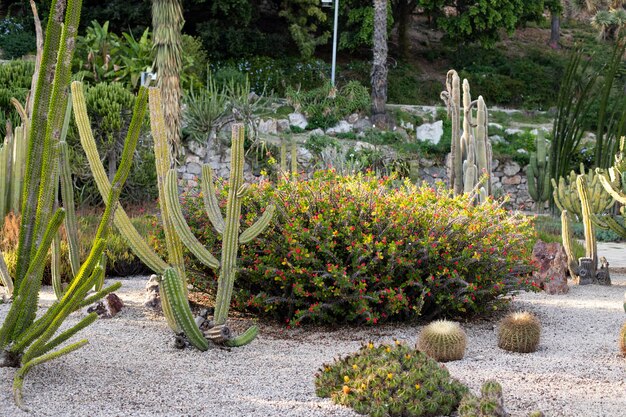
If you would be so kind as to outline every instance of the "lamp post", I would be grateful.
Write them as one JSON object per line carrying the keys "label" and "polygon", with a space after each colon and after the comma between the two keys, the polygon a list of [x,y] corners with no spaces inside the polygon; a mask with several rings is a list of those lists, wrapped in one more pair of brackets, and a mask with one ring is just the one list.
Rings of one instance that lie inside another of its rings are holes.
{"label": "lamp post", "polygon": [[[339,0],[334,0],[334,13],[333,36],[332,61],[331,68],[331,83],[334,87],[335,83],[336,63],[338,25]],[[333,0],[321,0],[322,4],[322,7],[331,7]]]}

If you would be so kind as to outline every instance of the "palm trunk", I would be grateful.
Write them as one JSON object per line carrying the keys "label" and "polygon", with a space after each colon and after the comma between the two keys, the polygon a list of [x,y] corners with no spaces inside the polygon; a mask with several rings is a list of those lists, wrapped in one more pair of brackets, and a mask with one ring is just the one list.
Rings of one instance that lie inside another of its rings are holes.
{"label": "palm trunk", "polygon": [[371,75],[372,99],[372,121],[377,128],[381,129],[385,129],[388,123],[385,108],[387,97],[387,76],[388,72],[386,63],[388,50],[387,41],[387,0],[374,0],[374,23],[373,46],[373,65]]}
{"label": "palm trunk", "polygon": [[[182,49],[181,30],[184,22],[180,0],[153,0],[152,7],[152,15],[154,35],[154,47],[156,52],[154,65],[158,75],[158,85],[161,89],[167,138],[171,152],[171,156],[174,160],[183,152],[180,138],[181,114],[180,97],[181,99],[180,73],[182,69]],[[175,161],[171,161],[172,166]]]}

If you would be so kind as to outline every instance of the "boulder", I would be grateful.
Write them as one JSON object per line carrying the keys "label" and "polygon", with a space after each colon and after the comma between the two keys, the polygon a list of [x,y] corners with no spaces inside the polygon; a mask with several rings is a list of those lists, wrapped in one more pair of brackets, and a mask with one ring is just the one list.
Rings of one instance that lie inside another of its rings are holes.
{"label": "boulder", "polygon": [[517,128],[508,128],[505,130],[505,134],[507,135],[511,135],[524,133],[524,130]]}
{"label": "boulder", "polygon": [[279,119],[276,121],[277,127],[277,132],[280,133],[288,131],[290,129],[290,125],[289,120],[285,119]]}
{"label": "boulder", "polygon": [[121,311],[124,306],[124,304],[120,298],[114,293],[110,293],[101,300],[87,309],[88,313],[96,312],[100,318],[111,318],[117,315],[118,312]]}
{"label": "boulder", "polygon": [[567,279],[569,275],[567,264],[567,256],[564,248],[559,242],[547,243],[540,240],[534,246],[532,254],[532,261],[537,265],[538,270],[533,272],[532,281],[534,282],[548,294],[563,294],[568,292],[569,288],[567,284]]}
{"label": "boulder", "polygon": [[288,115],[289,121],[290,126],[296,126],[302,129],[306,129],[308,122],[306,118],[303,114],[299,113],[292,113]]}
{"label": "boulder", "polygon": [[439,121],[432,123],[426,123],[418,126],[415,130],[416,139],[420,141],[427,141],[436,144],[440,141],[443,135],[443,121],[439,120]]}
{"label": "boulder", "polygon": [[336,125],[326,130],[326,134],[330,136],[334,136],[339,133],[347,133],[351,131],[352,130],[352,126],[347,121],[343,120],[342,120]]}
{"label": "boulder", "polygon": [[360,119],[356,121],[353,125],[353,130],[358,133],[372,128],[372,124],[369,118],[365,117],[367,118]]}
{"label": "boulder", "polygon": [[259,119],[257,128],[259,133],[262,134],[270,134],[274,135],[277,134],[277,121],[274,119],[268,119],[266,120],[260,120]]}
{"label": "boulder", "polygon": [[152,274],[146,284],[146,294],[144,302],[144,306],[157,311],[161,311],[161,303],[159,291],[159,283],[157,275]]}
{"label": "boulder", "polygon": [[503,171],[506,176],[513,176],[520,172],[521,168],[519,164],[513,161],[506,161],[503,167]]}

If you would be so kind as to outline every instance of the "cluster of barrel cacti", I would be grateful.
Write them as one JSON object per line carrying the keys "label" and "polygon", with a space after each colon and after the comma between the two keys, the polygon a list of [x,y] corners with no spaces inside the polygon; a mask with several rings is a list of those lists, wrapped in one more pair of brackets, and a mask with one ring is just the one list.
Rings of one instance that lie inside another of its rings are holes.
{"label": "cluster of barrel cacti", "polygon": [[[479,397],[469,393],[464,396],[458,408],[458,417],[508,417],[509,415],[504,406],[503,393],[502,387],[496,380],[488,380],[481,386],[481,396]],[[528,417],[542,417],[545,415],[540,411],[534,411],[528,414]]]}
{"label": "cluster of barrel cacti", "polygon": [[417,348],[435,360],[441,362],[453,361],[462,359],[464,355],[467,343],[467,338],[465,332],[458,323],[446,320],[438,320],[429,324],[423,328],[418,337]]}
{"label": "cluster of barrel cacti", "polygon": [[[450,185],[456,195],[463,193],[477,192],[482,203],[491,193],[492,150],[488,134],[488,113],[483,97],[479,96],[477,100],[472,101],[468,79],[464,79],[461,86],[461,81],[456,71],[450,70],[447,75],[446,86],[448,90],[441,92],[441,98],[445,102],[452,125],[451,153]],[[463,124],[461,128],[461,90],[462,94]],[[476,114],[474,117],[474,108],[476,108]]]}
{"label": "cluster of barrel cacti", "polygon": [[541,329],[541,325],[536,316],[528,312],[515,312],[509,314],[500,321],[498,328],[498,346],[505,350],[522,353],[528,353],[536,351],[540,341]]}
{"label": "cluster of barrel cacti", "polygon": [[52,0],[41,61],[41,69],[34,92],[33,111],[28,120],[27,152],[25,162],[24,184],[21,199],[21,220],[14,285],[15,289],[13,302],[0,329],[0,365],[21,368],[15,373],[13,389],[16,403],[23,408],[22,389],[24,376],[35,366],[75,350],[86,344],[88,340],[81,340],[57,349],[61,345],[97,318],[95,313],[90,314],[71,327],[58,330],[70,313],[95,301],[119,287],[119,282],[88,297],[87,293],[101,277],[101,268],[98,264],[104,251],[111,218],[121,189],[130,171],[134,151],[145,112],[146,90],[140,91],[131,125],[124,148],[122,160],[114,178],[112,187],[105,199],[106,205],[92,248],[60,299],[42,314],[37,315],[38,301],[47,253],[66,215],[66,210],[55,207],[54,197],[59,178],[60,139],[66,113],[71,72],[70,64],[81,11],[81,1]]}
{"label": "cluster of barrel cacti", "polygon": [[550,162],[548,157],[549,153],[549,145],[541,132],[535,138],[535,142],[536,152],[531,152],[530,159],[530,163],[527,170],[527,178],[528,190],[531,197],[536,203],[537,209],[540,213],[545,203],[550,198]]}

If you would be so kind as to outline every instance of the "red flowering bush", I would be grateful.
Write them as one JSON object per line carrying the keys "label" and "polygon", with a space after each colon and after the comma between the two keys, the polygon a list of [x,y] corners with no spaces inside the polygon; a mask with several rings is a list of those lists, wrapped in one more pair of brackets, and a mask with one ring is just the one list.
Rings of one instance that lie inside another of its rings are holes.
{"label": "red flowering bush", "polygon": [[[359,322],[376,323],[382,320],[465,315],[484,313],[498,297],[527,287],[533,231],[530,220],[506,211],[495,201],[475,207],[467,196],[453,196],[446,190],[415,186],[407,182],[399,184],[396,178],[379,179],[372,175],[338,176],[332,172],[319,172],[312,180],[253,186],[243,205],[242,224],[251,225],[268,203],[277,204],[277,213],[270,227],[258,238],[239,248],[240,269],[235,285],[234,306],[273,316],[294,325],[304,322]],[[187,218],[196,235],[218,256],[222,244],[206,218],[200,197],[184,196],[183,201]],[[195,282],[209,288],[214,286],[215,275],[207,268],[202,279]]]}

